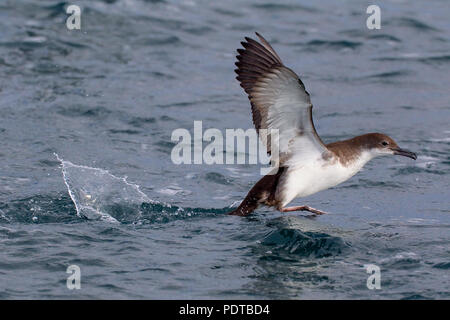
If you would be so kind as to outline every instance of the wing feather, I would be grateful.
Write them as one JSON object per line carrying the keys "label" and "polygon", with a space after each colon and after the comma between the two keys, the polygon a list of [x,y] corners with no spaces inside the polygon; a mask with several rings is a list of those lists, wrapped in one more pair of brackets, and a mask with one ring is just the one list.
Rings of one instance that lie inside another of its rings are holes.
{"label": "wing feather", "polygon": [[[257,130],[266,129],[270,132],[271,129],[278,129],[279,137],[277,148],[280,156],[280,164],[289,165],[300,161],[306,157],[317,157],[328,151],[317,133],[312,118],[312,106],[309,94],[300,78],[290,69],[284,66],[279,56],[268,42],[257,33],[260,43],[246,36],[246,42],[240,42],[245,49],[238,49],[236,66],[237,80],[248,95],[252,109],[253,122]],[[266,136],[260,135],[270,154],[275,147],[271,145],[270,135]]]}

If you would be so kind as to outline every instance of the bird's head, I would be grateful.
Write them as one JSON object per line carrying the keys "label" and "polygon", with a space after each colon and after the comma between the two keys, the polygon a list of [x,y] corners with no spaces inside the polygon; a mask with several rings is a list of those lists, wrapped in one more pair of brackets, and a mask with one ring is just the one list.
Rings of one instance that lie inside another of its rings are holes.
{"label": "bird's head", "polygon": [[411,158],[415,160],[417,159],[416,153],[400,148],[396,142],[391,138],[385,134],[377,133],[371,133],[364,135],[364,147],[372,152],[374,156],[389,155],[399,155]]}

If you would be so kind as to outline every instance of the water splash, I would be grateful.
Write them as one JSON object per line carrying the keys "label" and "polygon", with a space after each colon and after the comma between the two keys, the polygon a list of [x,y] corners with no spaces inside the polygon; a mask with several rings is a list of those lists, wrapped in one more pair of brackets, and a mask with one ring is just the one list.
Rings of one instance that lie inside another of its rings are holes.
{"label": "water splash", "polygon": [[78,216],[90,220],[100,220],[115,223],[128,223],[141,224],[166,223],[175,220],[183,219],[201,215],[213,215],[225,213],[229,211],[229,207],[220,209],[214,208],[184,208],[150,199],[146,194],[141,191],[138,185],[130,183],[125,178],[118,177],[103,169],[74,164],[61,158],[55,153],[56,158],[61,162],[63,178],[66,185],[70,197],[75,206],[76,210]]}
{"label": "water splash", "polygon": [[147,203],[151,204],[156,203],[140,190],[138,185],[130,183],[124,178],[117,177],[103,169],[74,164],[61,158],[55,153],[56,158],[61,162],[63,178],[68,190],[68,192],[75,206],[78,216],[92,220],[101,220],[116,223],[137,221],[142,215],[142,204]]}

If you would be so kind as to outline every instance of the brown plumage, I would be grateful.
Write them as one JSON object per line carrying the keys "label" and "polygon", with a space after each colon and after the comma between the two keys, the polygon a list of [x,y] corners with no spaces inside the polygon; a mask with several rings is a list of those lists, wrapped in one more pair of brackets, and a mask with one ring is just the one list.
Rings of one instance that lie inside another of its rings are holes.
{"label": "brown plumage", "polygon": [[281,167],[276,174],[272,175],[266,175],[262,178],[254,185],[245,198],[237,208],[228,214],[235,215],[244,216],[248,215],[255,210],[262,204],[269,206],[277,206],[278,202],[275,197],[275,193],[279,180],[285,169],[284,167]]}
{"label": "brown plumage", "polygon": [[354,161],[363,150],[368,149],[379,144],[380,142],[384,141],[388,143],[392,148],[398,148],[398,146],[394,140],[388,136],[380,133],[370,133],[358,136],[353,138],[341,141],[337,141],[326,145],[329,150],[335,155],[344,166]]}

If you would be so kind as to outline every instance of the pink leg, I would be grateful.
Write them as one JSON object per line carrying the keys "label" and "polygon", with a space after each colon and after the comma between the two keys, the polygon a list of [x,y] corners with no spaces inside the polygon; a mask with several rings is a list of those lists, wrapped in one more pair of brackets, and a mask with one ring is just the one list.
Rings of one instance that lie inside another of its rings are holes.
{"label": "pink leg", "polygon": [[326,212],[321,211],[311,207],[303,205],[304,206],[297,206],[293,207],[281,208],[280,212],[284,212],[301,211],[307,211],[317,214],[315,215],[319,215],[326,214]]}

